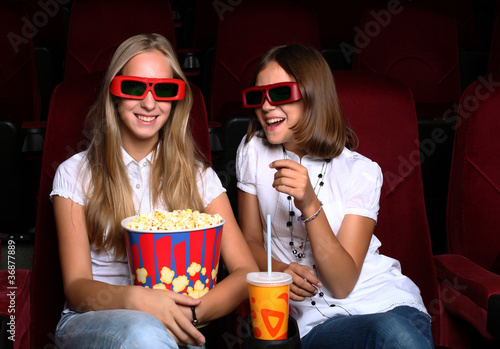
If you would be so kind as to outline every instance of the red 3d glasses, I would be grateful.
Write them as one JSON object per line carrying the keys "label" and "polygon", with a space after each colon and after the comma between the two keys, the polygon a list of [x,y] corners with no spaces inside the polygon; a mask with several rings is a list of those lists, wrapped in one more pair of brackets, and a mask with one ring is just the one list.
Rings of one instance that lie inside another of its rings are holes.
{"label": "red 3d glasses", "polygon": [[156,101],[170,101],[181,100],[185,98],[185,94],[186,84],[183,80],[177,79],[146,78],[134,76],[115,76],[112,81],[110,87],[110,91],[114,96],[132,99],[141,99],[145,98],[148,92],[151,91]]}
{"label": "red 3d glasses", "polygon": [[302,98],[297,82],[282,82],[279,83],[261,86],[257,86],[245,89],[242,93],[243,97],[243,108],[256,108],[262,106],[266,97],[270,105],[278,105],[297,101]]}

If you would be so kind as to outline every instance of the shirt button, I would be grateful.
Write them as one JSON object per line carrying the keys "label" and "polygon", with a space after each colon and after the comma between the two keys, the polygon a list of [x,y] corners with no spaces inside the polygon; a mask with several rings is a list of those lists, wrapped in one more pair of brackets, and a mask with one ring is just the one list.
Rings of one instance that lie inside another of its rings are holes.
{"label": "shirt button", "polygon": [[136,188],[139,189],[140,188],[140,184],[136,184]]}
{"label": "shirt button", "polygon": [[141,165],[144,167],[148,166],[147,165],[147,163],[145,162]]}

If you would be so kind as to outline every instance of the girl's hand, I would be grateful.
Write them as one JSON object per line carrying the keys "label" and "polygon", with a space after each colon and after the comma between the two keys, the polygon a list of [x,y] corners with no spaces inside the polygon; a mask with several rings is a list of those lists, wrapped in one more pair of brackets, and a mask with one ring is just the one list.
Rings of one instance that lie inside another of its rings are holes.
{"label": "girl's hand", "polygon": [[313,296],[318,292],[317,288],[322,286],[321,281],[315,276],[315,271],[308,266],[299,264],[294,262],[287,265],[283,272],[290,274],[292,277],[293,282],[290,288],[290,299],[297,301],[303,301],[307,297]]}
{"label": "girl's hand", "polygon": [[272,168],[276,169],[272,186],[278,191],[292,196],[294,199],[294,203],[304,216],[309,216],[309,212],[313,213],[317,210],[318,200],[310,181],[307,169],[299,163],[289,159],[273,161],[269,166]]}
{"label": "girl's hand", "polygon": [[158,318],[164,325],[169,333],[180,346],[189,345],[200,346],[205,342],[205,338],[191,322],[191,312],[189,307],[198,305],[200,300],[168,290],[151,290],[135,286],[142,291],[137,293],[138,300],[141,304],[140,310],[148,312]]}

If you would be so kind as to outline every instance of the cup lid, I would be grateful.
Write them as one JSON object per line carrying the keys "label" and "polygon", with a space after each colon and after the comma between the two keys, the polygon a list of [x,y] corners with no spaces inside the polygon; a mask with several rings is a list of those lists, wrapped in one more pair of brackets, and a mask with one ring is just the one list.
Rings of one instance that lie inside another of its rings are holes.
{"label": "cup lid", "polygon": [[253,273],[248,273],[245,280],[249,283],[257,286],[268,287],[287,285],[292,283],[292,276],[289,274],[281,272],[272,272],[269,276],[268,272],[251,272]]}

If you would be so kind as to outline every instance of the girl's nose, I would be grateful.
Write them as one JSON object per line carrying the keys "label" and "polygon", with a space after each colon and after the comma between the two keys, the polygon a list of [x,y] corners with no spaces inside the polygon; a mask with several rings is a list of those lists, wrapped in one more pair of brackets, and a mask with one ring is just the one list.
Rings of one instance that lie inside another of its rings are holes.
{"label": "girl's nose", "polygon": [[271,110],[275,108],[275,106],[271,105],[268,101],[267,97],[264,98],[264,104],[263,102],[262,109],[265,110]]}
{"label": "girl's nose", "polygon": [[155,100],[153,95],[151,91],[148,91],[148,92],[144,98],[141,103],[144,108],[150,110],[154,108],[156,104],[156,100]]}

